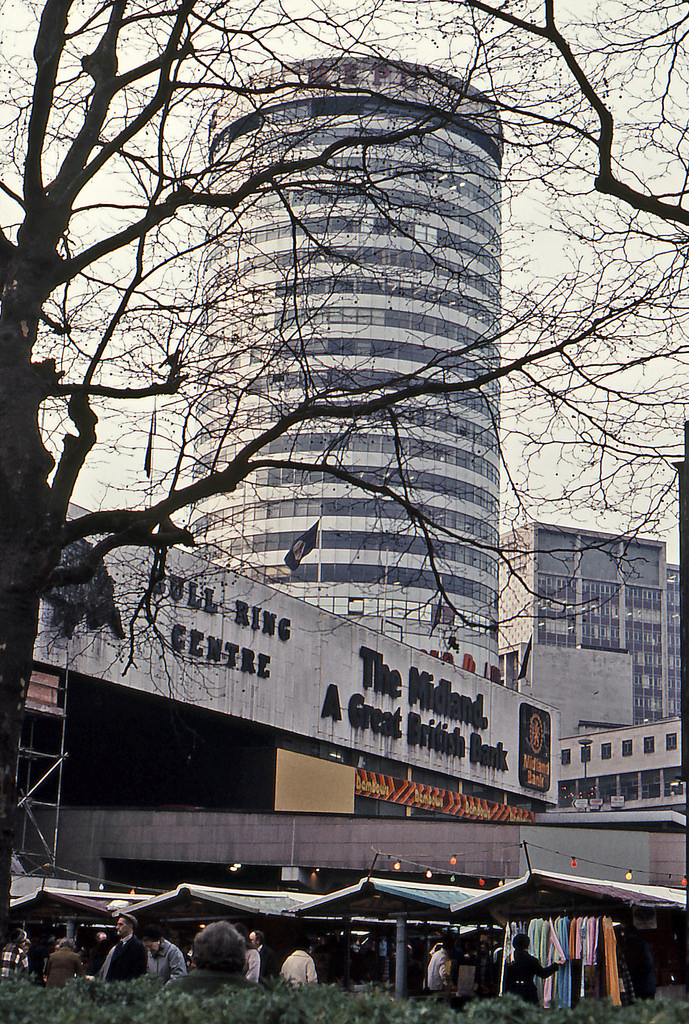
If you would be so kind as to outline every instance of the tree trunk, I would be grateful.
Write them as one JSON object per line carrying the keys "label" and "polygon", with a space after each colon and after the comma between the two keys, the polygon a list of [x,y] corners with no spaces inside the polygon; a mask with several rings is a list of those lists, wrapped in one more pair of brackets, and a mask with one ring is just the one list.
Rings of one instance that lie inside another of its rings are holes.
{"label": "tree trunk", "polygon": [[[51,509],[51,494],[47,479],[54,461],[43,445],[38,422],[39,410],[48,388],[51,367],[31,362],[32,343],[35,339],[36,323],[12,315],[13,296],[6,300],[11,286],[6,286],[3,301],[3,321],[0,328],[0,934],[5,934],[8,918],[12,844],[16,810],[16,772],[24,705],[32,668],[33,651],[37,630],[40,595],[50,572],[60,560],[62,516]],[[31,309],[35,306],[26,295],[24,309]],[[18,279],[10,277],[16,291]]]}
{"label": "tree trunk", "polygon": [[[0,570],[0,676],[0,935],[5,935],[8,921],[11,862],[16,814],[16,789],[15,785],[18,749],[21,735],[24,704],[32,669],[33,650],[37,629],[39,598],[35,595],[18,593],[16,587],[7,587],[5,573]],[[5,560],[0,549],[0,565]]]}

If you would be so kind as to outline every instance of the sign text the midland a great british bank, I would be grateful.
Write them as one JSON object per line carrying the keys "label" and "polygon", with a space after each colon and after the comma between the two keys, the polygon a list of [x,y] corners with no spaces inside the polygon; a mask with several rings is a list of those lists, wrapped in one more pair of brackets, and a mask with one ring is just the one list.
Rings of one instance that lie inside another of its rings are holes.
{"label": "sign text the midland a great british bank", "polygon": [[[484,712],[484,698],[481,692],[474,697],[455,691],[448,680],[442,678],[435,684],[433,675],[412,665],[405,682],[399,670],[388,665],[380,653],[362,645],[359,652],[362,665],[362,691],[351,696],[347,706],[347,714],[351,727],[358,732],[370,732],[386,737],[394,743],[405,735],[408,746],[441,754],[458,759],[468,758],[470,762],[502,772],[508,771],[508,753],[502,742],[492,745],[485,742],[480,734],[488,728],[489,722]],[[321,715],[339,721],[342,716],[338,687],[332,683],[328,688]],[[372,701],[371,693],[390,700],[393,706],[383,709]],[[406,716],[403,721],[402,696],[406,681]]]}

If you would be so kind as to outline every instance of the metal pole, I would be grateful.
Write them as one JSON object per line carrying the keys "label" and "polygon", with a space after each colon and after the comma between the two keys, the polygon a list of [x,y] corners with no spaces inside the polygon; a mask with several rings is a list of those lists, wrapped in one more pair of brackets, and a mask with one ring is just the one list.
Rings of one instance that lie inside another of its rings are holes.
{"label": "metal pole", "polygon": [[21,808],[32,795],[54,771],[60,767],[67,756],[66,754],[62,754],[59,759],[52,765],[18,802],[17,807]]}
{"label": "metal pole", "polygon": [[[686,826],[689,821],[689,422],[684,423],[684,461],[677,464],[679,476],[679,538],[680,560],[680,613],[681,689],[682,764],[682,777],[685,789],[685,877],[689,877],[689,831]],[[687,886],[684,930],[685,948],[684,953],[685,987],[689,996],[689,886]]]}
{"label": "metal pole", "polygon": [[406,915],[399,915],[396,919],[396,959],[395,982],[395,999],[398,1000],[405,998],[407,994],[407,936]]}
{"label": "metal pole", "polygon": [[345,917],[344,923],[345,929],[345,956],[343,976],[343,985],[346,991],[350,988],[351,974],[351,948],[352,942],[351,921],[351,917]]}
{"label": "metal pole", "polygon": [[69,668],[65,666],[64,687],[64,695],[61,736],[60,762],[57,785],[57,798],[53,847],[53,862],[54,868],[57,864],[57,853],[61,808],[61,797],[64,765],[64,761],[68,756],[65,750],[65,740],[67,707],[69,676]]}

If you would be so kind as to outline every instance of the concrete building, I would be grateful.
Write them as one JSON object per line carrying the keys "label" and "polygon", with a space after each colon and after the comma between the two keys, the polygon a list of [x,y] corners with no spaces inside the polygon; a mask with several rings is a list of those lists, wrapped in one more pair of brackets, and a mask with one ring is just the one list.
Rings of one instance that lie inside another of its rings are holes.
{"label": "concrete building", "polygon": [[675,717],[632,727],[595,731],[590,730],[563,737],[561,741],[561,771],[559,793],[559,806],[590,810],[620,809],[638,811],[669,809],[684,811],[684,784],[681,780],[681,719]]}
{"label": "concrete building", "polygon": [[[633,704],[633,659],[627,651],[607,651],[594,649],[553,647],[543,644],[532,644],[527,653],[528,644],[521,643],[517,648],[502,651],[500,658],[501,676],[507,686],[518,691],[526,698],[531,696],[559,709],[563,736],[573,736],[586,729],[631,725]],[[525,670],[523,678],[518,678],[523,665]]]}
{"label": "concrete building", "polygon": [[539,646],[574,651],[628,652],[632,663],[632,706],[629,718],[626,704],[619,704],[621,682],[606,672],[598,681],[597,710],[586,709],[582,716],[590,721],[632,723],[654,721],[680,712],[679,654],[679,573],[677,567],[667,565],[664,542],[534,523],[503,540],[515,571],[506,570],[501,585],[501,645],[505,653],[513,652],[506,665],[508,686],[514,677],[514,667],[530,639],[534,650]]}
{"label": "concrete building", "polygon": [[[155,622],[136,630],[134,646],[116,638],[146,583],[145,566],[130,551],[109,559],[110,581],[102,575],[93,594],[64,591],[43,606],[29,717],[34,719],[20,780],[22,795],[53,767],[52,772],[22,805],[17,854],[25,869],[43,872],[51,850],[56,849],[55,868],[91,881],[160,889],[185,881],[245,887],[304,885],[319,891],[337,888],[368,872],[375,855],[377,871],[404,875],[491,884],[526,871],[526,848],[533,867],[609,879],[623,842],[626,855],[619,876],[630,866],[637,881],[678,884],[684,873],[684,823],[673,809],[645,812],[643,823],[623,809],[605,828],[596,828],[591,816],[556,808],[560,777],[559,714],[534,697],[514,691],[220,567],[199,556],[171,551],[167,577],[154,599]],[[61,781],[55,767],[64,752]],[[581,866],[569,866],[575,853]]]}
{"label": "concrete building", "polygon": [[[65,592],[43,606],[31,702],[36,716],[60,713],[56,755],[65,752],[59,794],[34,792],[17,853],[28,864],[45,862],[45,845],[57,849],[57,866],[115,880],[133,876],[138,885],[180,881],[192,871],[197,881],[218,879],[238,861],[244,865],[243,880],[294,881],[327,862],[331,871],[346,871],[370,853],[371,836],[388,837],[391,855],[406,857],[412,874],[441,855],[445,867],[454,854],[456,874],[495,871],[499,876],[517,863],[500,840],[493,857],[486,853],[487,836],[471,843],[459,826],[486,825],[513,829],[557,802],[559,716],[541,702],[525,698],[477,674],[454,666],[191,554],[171,552],[166,580],[156,589],[155,622],[137,632],[134,646],[116,638],[146,584],[146,566],[130,551],[109,560],[112,590],[100,579],[98,601],[100,628],[79,619],[91,598],[81,596],[75,613]],[[60,806],[57,841],[47,834],[55,803]],[[333,840],[344,829],[352,838],[356,854]],[[438,850],[427,826],[442,825]],[[36,821],[44,827],[43,839],[31,829]],[[396,818],[394,829],[375,823]]]}
{"label": "concrete building", "polygon": [[[211,269],[209,289],[215,311],[209,342],[224,350],[230,335],[238,353],[227,373],[239,389],[249,381],[255,401],[244,422],[225,393],[204,397],[205,423],[199,442],[200,461],[215,459],[223,437],[218,465],[280,408],[290,408],[303,394],[306,373],[311,391],[354,393],[359,385],[383,389],[399,378],[465,381],[499,365],[497,335],[500,313],[500,204],[501,128],[495,111],[472,89],[461,95],[461,84],[412,65],[347,62],[330,68],[318,62],[302,66],[311,88],[225,127],[220,114],[213,144],[217,151],[263,146],[262,154],[302,154],[356,135],[383,139],[391,131],[402,133],[394,144],[369,145],[363,159],[361,149],[342,150],[331,172],[321,169],[281,195],[269,191],[244,218],[232,261],[239,268],[231,291],[227,283],[228,251],[222,250]],[[494,382],[455,395],[414,400],[397,408],[394,432],[388,414],[358,422],[333,419],[272,441],[270,456],[315,463],[327,456],[331,465],[364,472],[370,482],[401,488],[401,464],[411,500],[431,514],[442,531],[434,553],[445,587],[460,615],[445,606],[432,643],[429,638],[437,607],[437,585],[422,532],[397,503],[383,496],[367,495],[330,475],[307,475],[292,467],[266,468],[228,495],[205,502],[195,526],[198,535],[223,552],[238,571],[283,588],[329,612],[356,617],[371,628],[421,648],[436,646],[442,633],[452,631],[459,649],[481,666],[496,663],[497,567],[499,464],[497,445],[499,390]],[[292,573],[282,561],[295,540],[316,522],[319,526],[317,549]],[[443,115],[429,119],[421,108],[430,103]],[[239,288],[252,313],[236,298]],[[403,135],[416,124],[422,131]]]}

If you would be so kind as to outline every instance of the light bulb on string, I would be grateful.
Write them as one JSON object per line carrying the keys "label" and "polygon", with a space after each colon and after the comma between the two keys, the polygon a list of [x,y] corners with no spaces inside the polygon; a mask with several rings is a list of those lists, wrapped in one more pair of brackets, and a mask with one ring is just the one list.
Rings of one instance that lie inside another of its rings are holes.
{"label": "light bulb on string", "polygon": [[686,875],[682,877],[681,884],[683,887],[687,887],[688,882],[687,877]]}
{"label": "light bulb on string", "polygon": [[576,857],[572,857],[571,862],[571,866],[573,867],[577,867],[577,862]]}
{"label": "light bulb on string", "polygon": [[633,876],[633,872],[631,868],[630,868],[626,870],[625,876],[626,880],[631,881]]}
{"label": "light bulb on string", "polygon": [[457,862],[457,856],[453,854],[450,858],[450,865],[455,866]]}
{"label": "light bulb on string", "polygon": [[426,878],[431,879],[433,876],[433,874],[431,870],[429,868],[426,872]]}
{"label": "light bulb on string", "polygon": [[481,878],[478,879],[478,883],[481,887],[485,886],[485,879],[481,877]]}
{"label": "light bulb on string", "polygon": [[398,860],[394,862],[393,867],[394,871],[399,871],[401,868],[401,862]]}

